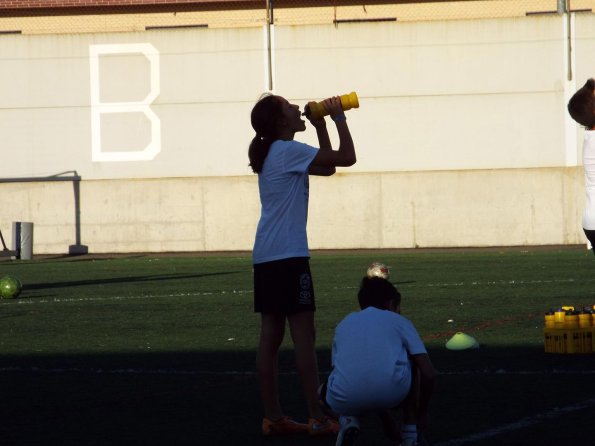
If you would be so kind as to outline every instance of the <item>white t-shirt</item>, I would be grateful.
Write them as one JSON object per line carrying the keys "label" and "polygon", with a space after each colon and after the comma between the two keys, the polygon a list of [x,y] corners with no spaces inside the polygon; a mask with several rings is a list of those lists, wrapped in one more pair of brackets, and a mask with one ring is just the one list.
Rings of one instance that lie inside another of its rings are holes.
{"label": "white t-shirt", "polygon": [[261,215],[257,229],[253,251],[253,260],[254,264],[295,257],[309,257],[306,228],[308,212],[309,190],[309,182],[308,169],[318,150],[311,146],[295,141],[288,141],[278,140],[272,143],[262,169],[258,176],[261,207]]}
{"label": "white t-shirt", "polygon": [[328,379],[326,399],[331,408],[340,415],[349,415],[354,416],[364,412],[394,408],[400,404],[409,392],[411,381],[411,367],[408,356],[427,353],[424,344],[411,321],[397,313],[373,307],[369,307],[361,311],[352,313],[340,322],[335,331],[332,353],[333,369]]}
{"label": "white t-shirt", "polygon": [[583,214],[582,224],[584,229],[591,230],[595,230],[595,131],[585,131],[583,147],[583,161],[585,176],[586,198],[586,205]]}

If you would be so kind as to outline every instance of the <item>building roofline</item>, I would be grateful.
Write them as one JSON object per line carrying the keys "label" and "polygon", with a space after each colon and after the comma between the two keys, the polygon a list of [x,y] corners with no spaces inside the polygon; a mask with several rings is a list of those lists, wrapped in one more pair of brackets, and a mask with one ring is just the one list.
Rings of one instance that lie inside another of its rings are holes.
{"label": "building roofline", "polygon": [[[265,9],[267,0],[12,0],[0,3],[0,17],[52,16],[81,15],[125,14],[171,12],[243,10],[256,9]],[[332,7],[362,5],[362,0],[318,0],[314,2],[310,0],[274,0],[274,8],[285,8]],[[446,2],[451,0],[370,0],[365,3],[369,5],[394,4],[429,3]],[[454,0],[458,2],[466,2],[475,0]]]}
{"label": "building roofline", "polygon": [[109,14],[176,12],[210,10],[232,10],[265,8],[265,0],[12,0],[6,3],[0,3],[0,17],[51,16]]}
{"label": "building roofline", "polygon": [[[0,3],[0,10],[28,11],[42,9],[46,10],[103,8],[122,8],[159,6],[166,7],[173,7],[190,6],[194,7],[205,6],[236,6],[240,4],[265,7],[266,0],[12,0]],[[361,0],[323,0],[314,2],[310,0],[275,0],[275,7],[287,7],[292,6],[305,7],[361,5]],[[431,3],[453,1],[453,0],[373,0],[365,2],[368,4]],[[460,2],[473,0],[454,0]]]}
{"label": "building roofline", "polygon": [[161,6],[172,6],[191,5],[196,6],[208,4],[218,4],[251,3],[264,3],[264,0],[12,0],[0,5],[0,10],[34,10],[39,9],[56,10],[66,8],[86,8],[109,7],[128,7],[160,5]]}

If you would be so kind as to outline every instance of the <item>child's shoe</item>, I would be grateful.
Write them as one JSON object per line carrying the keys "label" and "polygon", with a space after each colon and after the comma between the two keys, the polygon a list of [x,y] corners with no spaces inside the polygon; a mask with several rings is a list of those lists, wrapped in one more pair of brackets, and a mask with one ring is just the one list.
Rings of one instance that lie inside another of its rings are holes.
{"label": "child's shoe", "polygon": [[419,446],[418,439],[418,434],[416,425],[410,424],[401,424],[401,441],[400,446]]}
{"label": "child's shoe", "polygon": [[322,419],[312,418],[309,419],[308,427],[308,431],[311,436],[317,436],[334,435],[338,433],[340,429],[340,427],[337,421],[325,415]]}
{"label": "child's shoe", "polygon": [[338,434],[335,446],[353,446],[360,431],[360,427],[357,418],[353,417],[349,417],[341,416],[339,421],[340,425],[340,430]]}
{"label": "child's shoe", "polygon": [[299,434],[308,432],[308,425],[294,421],[291,417],[285,416],[277,420],[272,420],[265,417],[262,422],[262,431],[263,435],[268,436],[284,435]]}
{"label": "child's shoe", "polygon": [[403,439],[400,443],[396,443],[402,446],[430,446],[430,444],[423,434],[418,432],[416,441],[415,439],[409,438]]}
{"label": "child's shoe", "polygon": [[401,443],[397,443],[401,446],[430,446],[430,443],[422,436],[418,436],[417,440],[409,439],[404,439]]}
{"label": "child's shoe", "polygon": [[430,446],[430,444],[429,442],[421,432],[418,432],[417,441],[418,446]]}

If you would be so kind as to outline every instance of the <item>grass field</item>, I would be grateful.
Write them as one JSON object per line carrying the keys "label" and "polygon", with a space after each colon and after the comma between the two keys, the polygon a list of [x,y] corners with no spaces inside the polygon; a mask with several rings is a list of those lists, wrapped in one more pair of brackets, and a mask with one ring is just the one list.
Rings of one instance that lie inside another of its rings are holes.
{"label": "grass field", "polygon": [[[26,286],[18,300],[0,300],[0,445],[8,445],[300,445],[334,445],[334,439],[299,437],[279,439],[262,438],[259,431],[261,412],[254,366],[259,320],[252,310],[252,282],[250,254],[200,255],[157,255],[40,257],[32,261],[0,260],[0,273],[18,276]],[[370,262],[378,260],[392,266],[392,280],[403,294],[402,313],[414,322],[422,336],[439,374],[427,439],[439,446],[472,445],[595,445],[595,355],[556,355],[543,353],[543,313],[562,304],[595,305],[595,256],[583,248],[548,248],[418,251],[314,252],[311,261],[318,303],[317,319],[319,363],[323,378],[329,369],[333,328],[346,314],[357,309],[356,294],[358,282]],[[301,420],[306,416],[299,380],[294,372],[291,343],[287,340],[281,356],[281,395],[286,412]],[[359,445],[388,446],[376,418],[364,417]],[[445,342],[459,330],[475,337],[481,346],[478,350],[455,352],[444,349]]]}

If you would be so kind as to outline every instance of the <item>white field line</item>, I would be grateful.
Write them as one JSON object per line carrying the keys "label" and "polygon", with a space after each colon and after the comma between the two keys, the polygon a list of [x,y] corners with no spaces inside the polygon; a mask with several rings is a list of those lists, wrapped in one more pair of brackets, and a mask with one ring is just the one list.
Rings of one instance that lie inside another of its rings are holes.
{"label": "white field line", "polygon": [[[426,284],[425,287],[437,287],[460,286],[468,286],[466,285],[476,286],[509,285],[526,285],[541,284],[564,283],[574,283],[576,279],[540,279],[538,280],[509,280],[487,281],[476,281],[452,283],[436,284]],[[595,279],[587,279],[583,280],[581,277],[580,282],[593,282]],[[408,285],[406,284],[402,284],[401,286]],[[412,287],[415,287],[414,283]]]}
{"label": "white field line", "polygon": [[132,300],[139,299],[169,298],[176,297],[189,297],[204,296],[234,294],[251,294],[253,290],[235,290],[231,291],[205,292],[172,293],[170,294],[151,294],[124,296],[85,297],[79,298],[48,298],[18,299],[13,300],[5,299],[1,301],[1,305],[24,305],[37,304],[60,303],[85,302],[104,301]]}
{"label": "white field line", "polygon": [[461,438],[435,444],[434,446],[462,446],[466,444],[482,440],[522,429],[551,420],[554,420],[564,415],[574,412],[595,407],[595,399],[588,399],[588,400],[578,403],[552,409],[551,410],[527,417],[515,422],[503,425]]}
{"label": "white field line", "polygon": [[[420,287],[424,288],[441,287],[451,287],[474,286],[488,286],[501,285],[505,286],[545,284],[561,283],[590,282],[595,282],[595,278],[581,278],[578,280],[570,278],[571,279],[544,279],[522,280],[471,281],[466,282],[436,283],[419,284],[415,283],[399,283],[398,279],[393,282],[401,288],[416,288]],[[353,286],[347,286],[343,287],[336,287],[333,289],[356,289],[359,287]]]}
{"label": "white field line", "polygon": [[[15,300],[4,299],[0,300],[0,305],[23,305],[42,304],[63,303],[128,300],[141,299],[208,296],[217,295],[253,294],[253,290],[237,290],[227,291],[174,293],[170,294],[151,294],[124,296],[87,297],[77,298],[48,298],[14,299]],[[517,280],[454,282],[455,283],[430,283],[424,284],[406,283],[398,284],[400,288],[415,288],[420,287],[424,288],[441,287],[484,286],[504,286],[527,285],[561,283],[575,283],[576,279],[554,279],[552,280]],[[346,286],[342,287],[334,287],[334,289],[339,290],[357,289],[357,286]],[[591,279],[587,278],[581,278],[579,282],[595,282],[595,278]]]}

